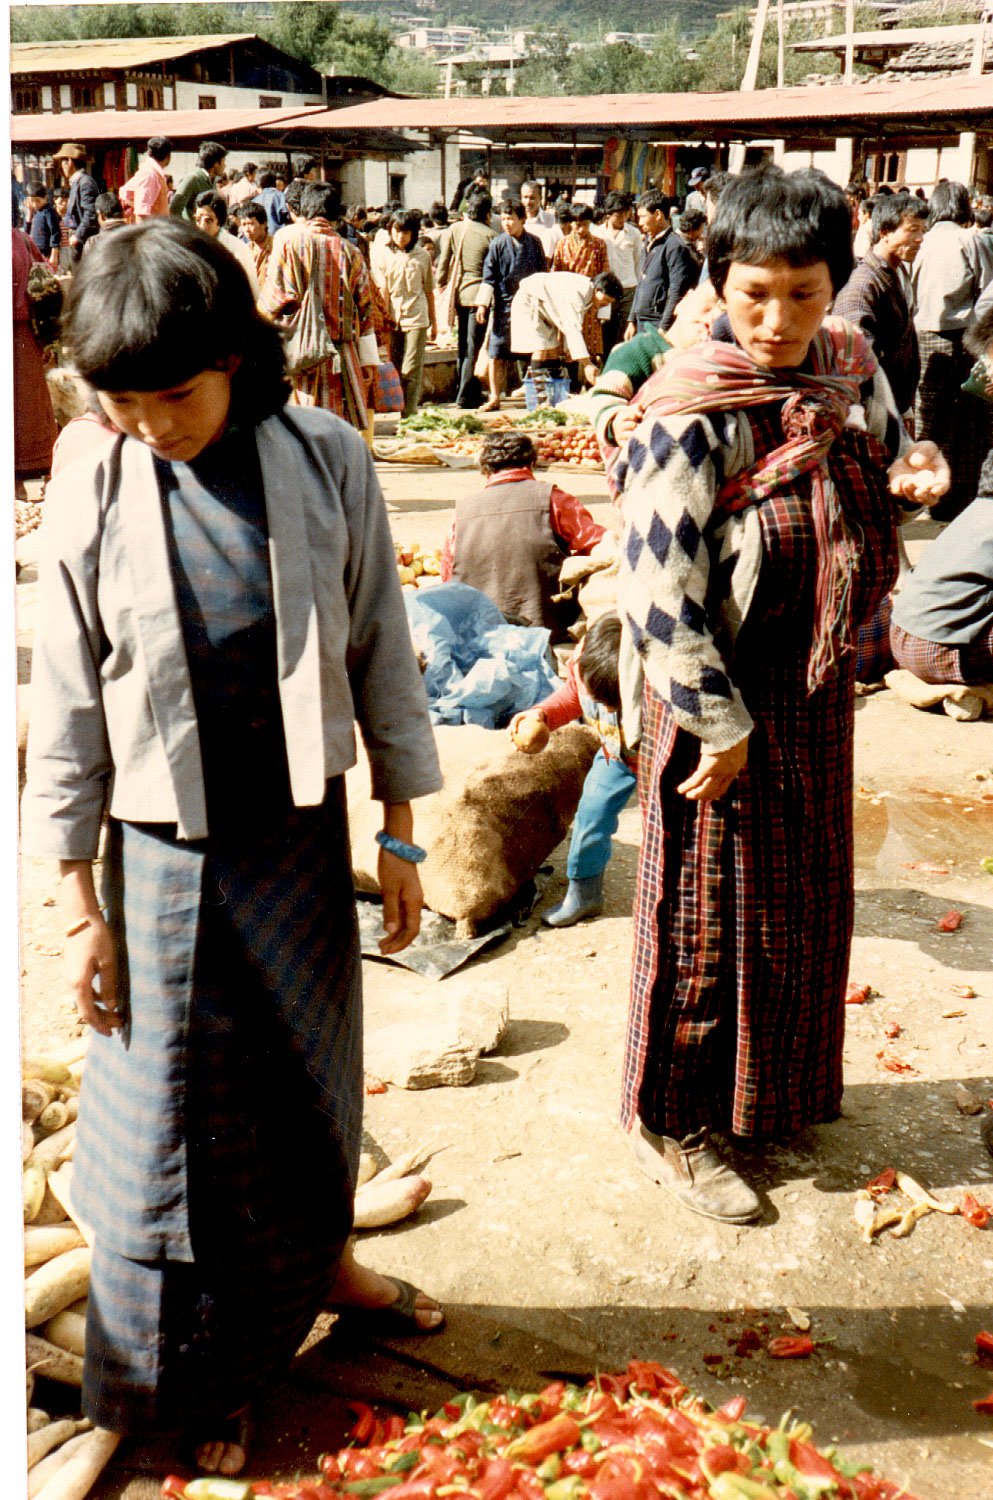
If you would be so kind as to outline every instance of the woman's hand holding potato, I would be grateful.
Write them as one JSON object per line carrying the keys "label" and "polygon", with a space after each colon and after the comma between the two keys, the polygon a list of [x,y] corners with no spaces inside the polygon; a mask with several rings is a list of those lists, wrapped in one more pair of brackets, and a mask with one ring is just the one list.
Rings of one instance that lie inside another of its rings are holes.
{"label": "woman's hand holding potato", "polygon": [[515,748],[527,754],[536,754],[545,748],[549,740],[551,731],[540,712],[530,710],[516,714],[507,728]]}

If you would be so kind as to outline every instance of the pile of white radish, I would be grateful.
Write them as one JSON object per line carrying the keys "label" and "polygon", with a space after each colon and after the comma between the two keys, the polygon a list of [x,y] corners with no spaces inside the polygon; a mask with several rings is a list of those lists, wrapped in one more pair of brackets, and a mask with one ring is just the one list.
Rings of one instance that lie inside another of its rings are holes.
{"label": "pile of white radish", "polygon": [[44,1057],[24,1058],[22,1078],[22,1132],[25,1288],[28,1500],[83,1500],[117,1447],[119,1435],[94,1427],[86,1418],[53,1418],[32,1404],[36,1374],[77,1388],[81,1386],[92,1237],[85,1226],[73,1217],[68,1202],[79,1081],[83,1066],[85,1039]]}
{"label": "pile of white radish", "polygon": [[430,1149],[421,1148],[405,1154],[381,1171],[371,1153],[363,1152],[360,1159],[354,1205],[354,1228],[358,1230],[375,1228],[396,1222],[414,1213],[429,1196],[432,1184],[427,1178],[415,1174],[415,1169],[426,1161],[431,1154]]}

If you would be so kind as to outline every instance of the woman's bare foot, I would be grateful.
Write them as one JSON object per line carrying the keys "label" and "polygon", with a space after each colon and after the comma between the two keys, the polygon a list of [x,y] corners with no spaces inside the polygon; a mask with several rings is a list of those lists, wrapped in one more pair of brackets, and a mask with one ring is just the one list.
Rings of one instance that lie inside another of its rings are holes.
{"label": "woman's bare foot", "polygon": [[[401,1290],[396,1281],[360,1264],[355,1258],[353,1241],[349,1240],[342,1256],[330,1294],[330,1302],[338,1306],[375,1311],[390,1307],[400,1299]],[[414,1307],[416,1324],[426,1331],[439,1327],[443,1320],[443,1314],[439,1304],[422,1291],[418,1291]]]}
{"label": "woman's bare foot", "polygon": [[196,1445],[194,1452],[196,1466],[203,1473],[234,1477],[242,1472],[247,1462],[251,1427],[251,1406],[246,1406],[226,1420],[219,1420],[216,1424],[217,1431],[224,1434]]}

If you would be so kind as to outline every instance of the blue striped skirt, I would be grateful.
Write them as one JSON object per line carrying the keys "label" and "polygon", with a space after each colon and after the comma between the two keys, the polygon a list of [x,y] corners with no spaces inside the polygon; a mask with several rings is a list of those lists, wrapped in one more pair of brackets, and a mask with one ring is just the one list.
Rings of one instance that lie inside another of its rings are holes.
{"label": "blue striped skirt", "polygon": [[94,1422],[125,1434],[187,1430],[238,1409],[265,1380],[287,1366],[323,1304],[349,1231],[361,1130],[361,969],[350,867],[343,781],[337,779],[320,808],[299,809],[240,843],[185,845],[160,826],[112,823],[105,872],[108,915],[122,955],[126,1022],[121,1034],[91,1039],[80,1107],[73,1187],[74,1207],[95,1229],[83,1389],[83,1409]]}

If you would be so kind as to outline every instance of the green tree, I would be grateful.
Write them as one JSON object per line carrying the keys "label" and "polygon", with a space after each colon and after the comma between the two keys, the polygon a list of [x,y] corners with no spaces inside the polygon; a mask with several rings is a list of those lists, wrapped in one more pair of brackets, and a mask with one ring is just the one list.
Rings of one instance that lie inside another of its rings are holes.
{"label": "green tree", "polygon": [[149,3],[136,5],[126,4],[11,7],[11,38],[12,42],[49,41],[101,38],[214,34],[254,29],[245,19],[255,9],[254,5]]}

